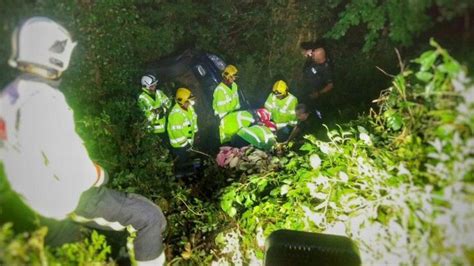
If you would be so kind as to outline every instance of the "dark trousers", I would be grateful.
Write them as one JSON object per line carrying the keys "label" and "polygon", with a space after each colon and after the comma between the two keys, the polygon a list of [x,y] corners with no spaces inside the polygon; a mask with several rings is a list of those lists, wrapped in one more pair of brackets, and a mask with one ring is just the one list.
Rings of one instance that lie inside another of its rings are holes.
{"label": "dark trousers", "polygon": [[176,168],[180,168],[180,167],[188,162],[190,158],[190,150],[189,152],[190,147],[189,144],[188,146],[177,148],[172,147],[172,154],[175,156],[176,160],[176,164],[175,162]]}
{"label": "dark trousers", "polygon": [[[2,165],[0,163],[0,223],[13,222],[16,230],[21,231],[27,231],[35,229],[39,225],[48,227],[48,233],[45,238],[45,242],[51,246],[58,246],[70,242],[79,241],[82,237],[80,224],[96,229],[120,231],[129,229],[136,232],[136,237],[133,243],[134,245],[135,258],[140,261],[145,261],[157,258],[163,250],[162,236],[167,224],[161,209],[149,200],[142,196],[134,194],[127,194],[103,187],[93,187],[82,193],[78,206],[72,216],[74,220],[68,219],[60,221],[43,217],[32,211],[10,187],[3,173]],[[60,204],[60,198],[57,203]]]}
{"label": "dark trousers", "polygon": [[233,136],[230,142],[230,146],[237,148],[240,148],[251,145],[245,140],[237,134]]}
{"label": "dark trousers", "polygon": [[83,192],[79,204],[72,216],[72,220],[68,219],[61,221],[45,218],[41,218],[41,224],[48,227],[48,234],[45,241],[51,246],[57,246],[66,243],[80,240],[82,236],[80,230],[81,225],[91,228],[110,231],[129,231],[128,233],[136,232],[136,237],[133,242],[133,247],[136,260],[142,261],[146,261],[154,259],[158,257],[164,249],[162,239],[163,232],[166,228],[166,220],[160,208],[146,198],[136,194],[128,194],[103,187],[97,188],[95,187]]}

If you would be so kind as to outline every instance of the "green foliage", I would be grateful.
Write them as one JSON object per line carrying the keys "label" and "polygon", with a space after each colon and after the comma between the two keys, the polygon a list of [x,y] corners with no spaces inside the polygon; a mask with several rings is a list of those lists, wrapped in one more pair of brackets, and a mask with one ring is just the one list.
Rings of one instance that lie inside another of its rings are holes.
{"label": "green foliage", "polygon": [[[450,1],[434,1],[430,0],[412,1],[385,1],[367,0],[345,1],[338,0],[335,5],[343,5],[344,9],[339,15],[339,19],[332,29],[325,35],[335,39],[339,39],[345,36],[349,29],[359,26],[366,28],[365,41],[363,49],[366,51],[373,49],[381,38],[388,38],[395,43],[405,46],[412,45],[416,36],[442,21],[450,20],[458,16],[467,14],[474,6],[472,1],[467,0],[463,1],[457,1],[455,5]],[[435,16],[432,15],[435,9],[439,13]]]}
{"label": "green foliage", "polygon": [[104,236],[99,234],[95,231],[93,231],[89,239],[85,239],[81,242],[69,244],[65,244],[59,248],[54,251],[56,258],[60,261],[67,261],[75,265],[87,265],[104,263],[108,261],[108,257],[111,252],[111,248],[107,244]]}
{"label": "green foliage", "polygon": [[81,242],[69,244],[65,244],[57,248],[50,248],[44,245],[44,241],[47,231],[46,227],[41,228],[29,234],[21,234],[15,235],[12,229],[12,224],[6,223],[0,229],[0,264],[9,265],[104,265],[115,265],[108,258],[111,252],[110,248],[105,241],[105,237],[94,231],[91,235],[90,239],[85,239]]}
{"label": "green foliage", "polygon": [[[304,59],[300,55],[299,42],[318,39],[330,30],[328,36],[338,39],[346,36],[350,28],[367,25],[368,33],[363,41],[363,34],[351,35],[348,42],[331,43],[329,51],[335,65],[337,95],[346,104],[350,94],[366,99],[385,82],[382,75],[374,75],[374,65],[389,65],[394,61],[391,54],[382,49],[368,55],[360,52],[356,44],[365,42],[365,48],[386,44],[381,36],[407,46],[416,35],[433,23],[425,10],[433,4],[432,0],[413,3],[390,1],[386,4],[375,1],[353,1],[347,5],[341,1],[150,1],[90,1],[16,1],[6,0],[0,10],[0,58],[8,58],[10,51],[10,34],[19,21],[32,15],[45,15],[57,20],[69,29],[79,44],[74,53],[70,69],[66,72],[61,88],[74,110],[79,134],[84,138],[90,154],[111,176],[110,186],[122,191],[140,193],[158,204],[166,214],[170,230],[166,238],[168,258],[175,264],[208,264],[212,260],[257,260],[262,258],[262,239],[275,229],[288,228],[322,231],[321,226],[328,227],[344,210],[339,201],[344,195],[351,195],[346,201],[361,199],[361,203],[350,205],[351,210],[379,202],[386,197],[387,190],[409,178],[403,174],[400,180],[392,175],[402,161],[412,174],[416,186],[428,182],[436,188],[436,194],[450,182],[442,180],[435,174],[426,172],[424,162],[442,156],[437,150],[454,149],[444,140],[456,132],[472,132],[472,118],[466,113],[463,119],[457,115],[470,107],[456,109],[457,98],[445,92],[459,67],[440,47],[418,58],[422,71],[406,72],[395,78],[392,88],[384,96],[380,114],[364,118],[330,133],[331,143],[327,144],[310,138],[303,148],[306,155],[300,156],[294,152],[282,158],[273,158],[280,171],[238,176],[234,184],[221,190],[230,174],[209,168],[202,183],[192,186],[176,181],[172,176],[172,162],[159,137],[146,132],[145,120],[136,103],[145,63],[191,44],[222,56],[229,63],[236,64],[240,71],[239,85],[254,104],[261,105],[277,75],[287,79],[292,90],[298,89]],[[19,264],[39,264],[44,259],[55,261],[51,254],[64,264],[93,263],[92,255],[104,262],[108,249],[97,235],[87,242],[76,243],[56,251],[36,249],[25,244],[26,237],[9,235],[32,256],[26,257]],[[467,0],[451,6],[449,1],[435,1],[441,12],[441,18],[449,19],[457,16],[472,5]],[[358,180],[359,169],[354,158],[359,158],[378,171],[389,166],[387,179],[367,175]],[[0,67],[0,82],[2,86],[13,79],[15,72],[2,63]],[[308,185],[321,174],[329,180],[323,189],[313,192]],[[379,213],[391,219],[401,207],[386,205]],[[425,148],[435,136],[441,138],[434,148]],[[319,222],[323,210],[327,216],[317,224],[301,217],[312,217]],[[333,16],[334,9],[345,7],[339,19]],[[422,203],[416,201],[412,206],[402,205],[412,211]],[[355,113],[350,105],[346,113]],[[426,130],[435,124],[437,130]],[[334,175],[342,180],[333,181]]]}
{"label": "green foliage", "polygon": [[[414,65],[394,78],[393,85],[379,98],[380,112],[328,131],[329,142],[321,141],[312,136],[307,136],[307,143],[300,149],[306,153],[300,157],[290,155],[280,171],[247,176],[227,187],[221,197],[221,208],[235,220],[236,226],[218,235],[215,240],[221,248],[217,262],[236,261],[243,263],[262,262],[264,238],[274,231],[281,228],[345,235],[354,240],[359,248],[363,263],[371,265],[388,264],[432,264],[473,263],[469,253],[473,250],[472,238],[474,215],[472,206],[474,165],[470,156],[474,139],[473,100],[474,86],[466,78],[458,63],[445,52],[436,42],[432,41],[433,50],[428,51],[413,61]],[[431,76],[426,79],[419,79],[420,75]]]}

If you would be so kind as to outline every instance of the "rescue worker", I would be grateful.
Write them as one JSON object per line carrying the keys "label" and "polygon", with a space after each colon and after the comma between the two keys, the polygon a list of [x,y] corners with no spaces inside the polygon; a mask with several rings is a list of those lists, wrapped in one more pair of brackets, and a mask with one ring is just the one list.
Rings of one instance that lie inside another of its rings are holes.
{"label": "rescue worker", "polygon": [[153,75],[149,74],[141,77],[142,91],[138,99],[138,103],[140,108],[144,113],[149,123],[149,129],[154,133],[160,134],[166,132],[166,114],[167,110],[171,107],[171,102],[167,96],[160,90],[156,88],[158,80]]}
{"label": "rescue worker", "polygon": [[293,129],[288,139],[284,144],[288,144],[288,142],[293,141],[297,142],[295,147],[299,148],[303,143],[303,136],[310,134],[318,134],[318,128],[322,126],[321,119],[321,114],[317,111],[313,111],[309,110],[305,104],[298,104],[295,109],[298,122],[296,126]]}
{"label": "rescue worker", "polygon": [[[6,179],[0,182],[8,182],[13,194],[17,195],[38,217],[41,225],[51,225],[48,231],[47,240],[59,245],[65,239],[70,240],[70,231],[56,231],[65,227],[52,225],[72,224],[79,228],[72,220],[93,228],[121,231],[125,230],[137,235],[130,247],[134,249],[135,257],[139,265],[163,265],[165,261],[164,248],[162,242],[162,234],[166,226],[166,220],[160,208],[142,196],[124,193],[109,189],[103,186],[106,175],[104,169],[92,162],[82,140],[76,132],[73,114],[58,86],[61,75],[68,68],[72,52],[76,44],[72,39],[68,31],[56,22],[46,17],[31,17],[15,30],[12,38],[13,52],[8,64],[24,73],[6,87],[0,94],[0,156]],[[5,196],[3,191],[0,197]]]}
{"label": "rescue worker", "polygon": [[277,138],[279,142],[286,141],[297,121],[295,113],[295,109],[298,103],[297,98],[290,93],[286,82],[282,80],[279,80],[274,83],[273,87],[272,92],[268,97],[265,103],[265,107],[271,114],[272,120],[276,123],[277,129]]}
{"label": "rescue worker", "polygon": [[227,65],[224,70],[222,74],[223,80],[215,89],[213,95],[213,104],[212,104],[215,115],[217,115],[221,120],[227,113],[240,109],[240,101],[238,91],[238,86],[235,82],[237,75],[238,69],[233,65]]}
{"label": "rescue worker", "polygon": [[253,125],[249,127],[244,127],[240,128],[236,135],[232,136],[231,146],[239,148],[250,145],[258,149],[265,151],[271,151],[276,143],[276,139],[274,134],[272,133],[276,131],[276,126],[270,119],[271,115],[266,109],[261,108],[256,111],[259,119],[258,124]]}
{"label": "rescue worker", "polygon": [[167,129],[170,143],[172,147],[172,152],[177,158],[177,165],[179,166],[186,162],[189,157],[188,154],[189,150],[193,146],[195,134],[198,132],[197,120],[197,116],[193,107],[195,98],[189,89],[185,88],[179,88],[176,93],[176,103],[171,110],[168,117],[168,122]]}
{"label": "rescue worker", "polygon": [[305,65],[303,71],[303,80],[302,89],[297,96],[306,104],[309,109],[317,109],[322,111],[323,115],[334,110],[332,102],[335,100],[331,96],[334,87],[332,73],[326,54],[325,50],[321,43],[317,43],[310,47],[305,47],[305,56],[309,59]]}
{"label": "rescue worker", "polygon": [[233,136],[243,127],[248,127],[255,122],[255,120],[251,112],[247,111],[235,111],[228,114],[221,119],[219,127],[220,142],[222,144],[230,141]]}

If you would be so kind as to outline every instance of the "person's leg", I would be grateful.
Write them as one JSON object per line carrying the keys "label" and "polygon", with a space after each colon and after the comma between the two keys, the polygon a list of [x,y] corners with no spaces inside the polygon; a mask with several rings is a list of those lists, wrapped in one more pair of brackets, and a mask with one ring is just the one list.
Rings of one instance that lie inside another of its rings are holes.
{"label": "person's leg", "polygon": [[132,235],[136,234],[134,241],[132,246],[137,261],[150,261],[158,259],[163,252],[162,236],[166,226],[166,220],[160,208],[149,200],[141,196],[134,194],[127,194],[103,187],[99,188],[92,188],[83,193],[78,207],[72,216],[73,220],[84,224],[89,227],[106,230],[122,231],[126,230]]}
{"label": "person's leg", "polygon": [[251,145],[245,140],[238,135],[237,134],[233,136],[230,143],[230,146],[237,148],[240,148]]}
{"label": "person's leg", "polygon": [[173,148],[172,151],[173,154],[176,158],[176,168],[179,168],[179,166],[187,162],[189,158],[189,146],[185,146],[187,147],[177,148]]}

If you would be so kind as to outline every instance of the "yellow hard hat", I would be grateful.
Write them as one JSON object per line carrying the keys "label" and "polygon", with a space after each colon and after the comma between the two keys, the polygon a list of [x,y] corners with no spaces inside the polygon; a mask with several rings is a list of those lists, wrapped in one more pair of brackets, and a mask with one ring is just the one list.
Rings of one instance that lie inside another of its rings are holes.
{"label": "yellow hard hat", "polygon": [[273,92],[276,94],[286,95],[288,92],[288,86],[286,82],[282,80],[279,80],[275,82],[273,86]]}
{"label": "yellow hard hat", "polygon": [[233,65],[227,65],[224,70],[222,74],[223,77],[227,79],[227,78],[234,77],[235,77],[238,71],[238,69]]}
{"label": "yellow hard hat", "polygon": [[193,96],[190,90],[186,88],[178,88],[177,92],[176,93],[176,101],[180,104],[182,105],[187,101],[193,98]]}

